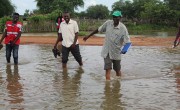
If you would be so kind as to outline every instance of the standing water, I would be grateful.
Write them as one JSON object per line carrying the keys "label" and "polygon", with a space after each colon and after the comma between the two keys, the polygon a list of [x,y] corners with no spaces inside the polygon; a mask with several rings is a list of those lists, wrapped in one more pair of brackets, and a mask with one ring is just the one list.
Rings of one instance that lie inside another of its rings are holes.
{"label": "standing water", "polygon": [[176,110],[180,109],[180,49],[178,48],[174,49],[165,47],[153,47],[133,46],[128,53],[122,56],[122,78],[117,78],[113,70],[111,76],[111,81],[106,81],[103,66],[103,60],[100,56],[101,46],[80,46],[84,64],[83,67],[79,67],[77,62],[76,62],[71,54],[67,66],[67,70],[63,70],[61,66],[61,58],[54,58],[51,50],[53,46],[49,45],[21,45],[19,52],[19,66],[12,65],[14,64],[6,65],[4,49],[3,48],[0,52],[0,110]]}

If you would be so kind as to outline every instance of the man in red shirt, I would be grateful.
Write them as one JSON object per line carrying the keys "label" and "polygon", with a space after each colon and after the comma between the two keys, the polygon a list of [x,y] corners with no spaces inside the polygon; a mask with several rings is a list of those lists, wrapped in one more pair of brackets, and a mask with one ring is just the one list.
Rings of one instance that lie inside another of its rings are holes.
{"label": "man in red shirt", "polygon": [[2,44],[3,39],[4,41],[4,37],[5,39],[4,43],[6,44],[6,57],[7,63],[10,63],[11,56],[11,52],[13,52],[14,64],[17,65],[18,63],[18,53],[20,41],[21,32],[22,28],[22,23],[18,21],[19,19],[19,15],[18,13],[14,13],[13,16],[13,17],[12,21],[7,21],[5,26],[5,30],[0,41],[1,46]]}

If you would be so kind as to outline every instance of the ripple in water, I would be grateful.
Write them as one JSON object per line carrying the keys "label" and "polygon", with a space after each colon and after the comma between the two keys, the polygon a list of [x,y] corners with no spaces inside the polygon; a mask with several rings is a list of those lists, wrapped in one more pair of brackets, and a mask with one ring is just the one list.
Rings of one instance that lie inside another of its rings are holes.
{"label": "ripple in water", "polygon": [[19,53],[19,64],[17,67],[12,64],[6,65],[4,49],[0,52],[0,87],[1,85],[0,94],[0,109],[16,109],[20,110],[23,109],[30,110],[34,109],[43,110],[57,110],[61,109],[68,110],[110,110],[135,109],[142,110],[146,109],[163,110],[173,110],[180,109],[180,48],[173,49],[165,47],[152,47],[138,46],[140,47],[133,46],[128,53],[122,56],[122,78],[117,78],[114,71],[112,71],[112,81],[105,81],[105,72],[103,69],[103,60],[100,56],[102,46],[81,46],[81,52],[83,59],[84,65],[82,69],[74,59],[74,57],[70,54],[67,66],[68,70],[63,70],[61,64],[61,58],[54,58],[51,50],[54,46],[50,45],[21,45]]}

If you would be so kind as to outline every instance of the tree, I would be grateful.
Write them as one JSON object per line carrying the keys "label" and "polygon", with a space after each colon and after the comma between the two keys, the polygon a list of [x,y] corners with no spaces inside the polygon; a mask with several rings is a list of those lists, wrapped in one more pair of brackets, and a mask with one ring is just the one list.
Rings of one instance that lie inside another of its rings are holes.
{"label": "tree", "polygon": [[75,13],[77,17],[78,16],[80,18],[86,18],[87,17],[87,13],[84,11],[79,12],[81,13]]}
{"label": "tree", "polygon": [[107,6],[101,5],[94,5],[96,6],[92,6],[88,7],[87,11],[87,15],[89,18],[98,19],[104,19],[108,17],[109,15],[109,11]]}
{"label": "tree", "polygon": [[174,10],[178,10],[179,12],[180,8],[180,0],[164,0],[164,2],[168,5],[170,9]]}
{"label": "tree", "polygon": [[112,9],[113,11],[116,10],[122,11],[123,17],[125,17],[131,19],[135,16],[134,13],[135,11],[133,7],[133,3],[131,1],[127,1],[121,0],[116,2],[112,5]]}
{"label": "tree", "polygon": [[175,21],[179,22],[177,21],[180,17],[180,10],[179,12],[180,8],[180,0],[164,0],[165,3],[169,8],[171,10],[175,13],[175,18],[176,20]]}
{"label": "tree", "polygon": [[34,0],[37,2],[37,6],[39,9],[39,10],[42,14],[46,14],[51,12],[53,10],[53,6],[52,5],[54,1],[55,0]]}
{"label": "tree", "polygon": [[163,24],[167,22],[168,24],[171,21],[173,21],[175,17],[174,11],[170,10],[170,8],[166,5],[161,2],[149,2],[145,4],[144,5],[145,10],[141,12],[141,17],[150,21],[150,23],[157,24]]}
{"label": "tree", "polygon": [[11,3],[10,0],[0,0],[0,17],[1,17],[5,16],[10,15],[14,12],[15,8]]}
{"label": "tree", "polygon": [[62,10],[62,11],[66,10],[74,13],[74,10],[77,9],[78,6],[82,6],[80,7],[84,6],[84,4],[83,0],[35,0],[37,3],[37,7],[38,7],[40,12],[43,14],[51,13],[52,11],[57,10]]}

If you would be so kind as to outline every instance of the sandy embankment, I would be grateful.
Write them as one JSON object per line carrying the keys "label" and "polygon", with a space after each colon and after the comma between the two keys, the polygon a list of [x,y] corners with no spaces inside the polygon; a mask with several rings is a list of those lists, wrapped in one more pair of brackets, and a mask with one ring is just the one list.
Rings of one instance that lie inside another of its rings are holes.
{"label": "sandy embankment", "polygon": [[[134,46],[172,46],[173,44],[173,42],[175,38],[175,36],[169,37],[149,37],[134,35],[130,35],[133,47]],[[45,34],[47,35],[39,34],[22,34],[21,39],[21,44],[54,44],[57,38],[56,34]],[[80,45],[102,45],[103,43],[104,38],[102,37],[97,37],[93,36],[90,38],[85,42],[83,40],[83,36],[78,37]]]}

